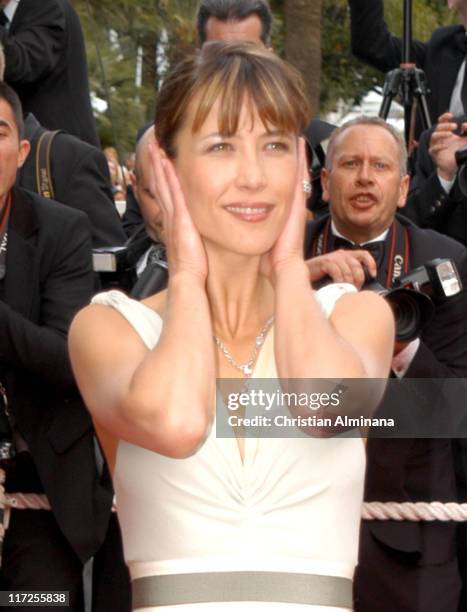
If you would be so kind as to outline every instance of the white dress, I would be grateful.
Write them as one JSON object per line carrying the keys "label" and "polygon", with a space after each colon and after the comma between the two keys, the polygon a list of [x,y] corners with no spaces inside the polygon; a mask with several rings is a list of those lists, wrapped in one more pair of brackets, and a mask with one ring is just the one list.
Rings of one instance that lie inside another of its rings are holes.
{"label": "white dress", "polygon": [[[358,438],[245,438],[244,463],[240,457],[236,439],[216,439],[214,425],[204,444],[194,455],[184,459],[173,459],[122,441],[118,447],[114,478],[119,520],[122,528],[125,557],[132,579],[146,576],[197,572],[246,571],[295,572],[352,578],[357,560],[358,536],[363,489],[365,458],[362,440]],[[161,332],[162,320],[153,310],[117,291],[97,295],[92,301],[116,308],[137,331],[149,349],[155,345]],[[191,604],[138,609],[170,612],[232,611],[303,612],[338,612],[345,608],[299,604],[230,602],[206,604]],[[271,329],[261,350],[253,376],[260,378],[276,377],[273,346],[273,329]],[[348,285],[331,285],[315,294],[328,316],[339,296],[354,288]]]}

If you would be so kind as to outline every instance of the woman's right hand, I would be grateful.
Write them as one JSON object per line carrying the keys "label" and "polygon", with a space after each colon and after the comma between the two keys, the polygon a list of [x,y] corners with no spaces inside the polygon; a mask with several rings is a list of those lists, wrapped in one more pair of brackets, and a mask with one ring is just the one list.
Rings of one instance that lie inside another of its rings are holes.
{"label": "woman's right hand", "polygon": [[154,169],[153,178],[155,182],[153,192],[162,210],[162,220],[170,274],[171,278],[182,273],[187,273],[204,284],[208,271],[207,257],[201,237],[195,226],[187,208],[186,201],[172,162],[167,157],[155,141],[149,145]]}

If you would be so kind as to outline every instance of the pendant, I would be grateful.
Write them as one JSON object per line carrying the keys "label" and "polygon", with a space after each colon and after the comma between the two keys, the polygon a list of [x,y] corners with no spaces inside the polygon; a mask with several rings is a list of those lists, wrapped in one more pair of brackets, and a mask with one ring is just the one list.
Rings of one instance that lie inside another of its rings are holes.
{"label": "pendant", "polygon": [[253,370],[251,365],[250,364],[246,364],[241,366],[241,370],[246,377],[250,377],[252,373]]}

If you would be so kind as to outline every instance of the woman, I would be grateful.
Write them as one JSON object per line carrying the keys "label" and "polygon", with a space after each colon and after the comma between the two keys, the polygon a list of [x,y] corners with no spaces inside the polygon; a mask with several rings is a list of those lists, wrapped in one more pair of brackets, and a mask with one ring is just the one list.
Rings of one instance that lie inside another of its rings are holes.
{"label": "woman", "polygon": [[351,579],[356,559],[364,467],[363,442],[358,438],[218,439],[212,426],[217,378],[279,377],[284,379],[387,377],[394,334],[392,316],[384,301],[375,295],[351,293],[351,286],[333,286],[316,296],[311,289],[302,253],[307,185],[303,142],[298,137],[307,122],[307,107],[299,75],[269,51],[244,43],[211,43],[196,57],[185,60],[167,77],[158,97],[155,121],[158,146],[153,147],[154,189],[162,209],[170,272],[169,288],[139,304],[116,291],[101,295],[74,320],[70,335],[71,357],[79,386],[99,429],[113,473],[126,556],[134,586],[133,609],[189,610],[348,610],[351,606]]}

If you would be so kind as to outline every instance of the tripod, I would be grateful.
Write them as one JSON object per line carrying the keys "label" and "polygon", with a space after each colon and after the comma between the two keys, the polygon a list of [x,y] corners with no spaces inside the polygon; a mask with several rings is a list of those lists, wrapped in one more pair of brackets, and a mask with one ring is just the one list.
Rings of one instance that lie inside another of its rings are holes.
{"label": "tripod", "polygon": [[399,95],[404,108],[405,132],[405,138],[410,154],[413,150],[415,129],[415,122],[417,111],[419,111],[423,129],[431,128],[431,121],[426,98],[428,91],[425,75],[423,71],[410,62],[410,54],[412,35],[412,0],[404,0],[404,20],[402,44],[402,60],[400,67],[387,73],[383,89],[383,99],[379,114],[381,118],[387,119],[393,99]]}

